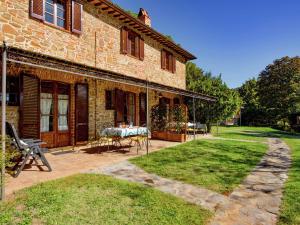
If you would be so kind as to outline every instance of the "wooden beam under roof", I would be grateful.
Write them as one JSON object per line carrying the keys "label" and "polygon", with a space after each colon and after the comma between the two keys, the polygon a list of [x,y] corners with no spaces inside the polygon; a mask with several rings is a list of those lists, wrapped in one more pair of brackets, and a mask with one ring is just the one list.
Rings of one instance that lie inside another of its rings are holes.
{"label": "wooden beam under roof", "polygon": [[[152,37],[155,40],[167,46],[171,49],[183,56],[188,60],[196,59],[196,57],[184,49],[182,48],[172,41],[167,39],[164,35],[156,31],[152,28],[148,26],[138,19],[134,17],[127,12],[122,9],[108,0],[87,0],[88,2],[93,4],[98,7],[102,10],[107,12],[114,17],[121,21],[134,27],[134,28],[148,36]],[[137,24],[134,26],[132,25]]]}

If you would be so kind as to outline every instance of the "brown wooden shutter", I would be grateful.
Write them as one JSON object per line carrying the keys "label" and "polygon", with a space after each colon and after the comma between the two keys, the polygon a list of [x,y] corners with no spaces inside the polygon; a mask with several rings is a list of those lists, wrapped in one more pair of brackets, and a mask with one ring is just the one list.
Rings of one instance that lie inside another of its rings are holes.
{"label": "brown wooden shutter", "polygon": [[147,113],[147,97],[145,93],[140,93],[139,96],[139,121],[140,119],[139,124],[141,126],[146,125],[147,119],[146,117]]}
{"label": "brown wooden shutter", "polygon": [[20,122],[20,129],[21,137],[26,138],[33,138],[40,139],[40,108],[39,110],[40,102],[40,84],[39,79],[31,76],[25,75],[21,75],[21,93]]}
{"label": "brown wooden shutter", "polygon": [[82,32],[82,19],[83,9],[83,5],[75,1],[72,1],[72,32],[76,33],[77,34],[81,34]]}
{"label": "brown wooden shutter", "polygon": [[124,26],[121,30],[121,53],[123,54],[127,54],[128,52],[128,31]]}
{"label": "brown wooden shutter", "polygon": [[139,43],[140,45],[139,40],[140,40],[139,36],[136,36],[135,39],[135,57],[138,57],[139,59],[140,52],[139,48],[140,49]]}
{"label": "brown wooden shutter", "polygon": [[115,92],[115,108],[116,112],[115,119],[116,126],[120,123],[125,122],[124,119],[124,111],[126,99],[125,100],[126,96],[125,94],[122,90],[116,89]]}
{"label": "brown wooden shutter", "polygon": [[161,67],[162,69],[166,69],[166,52],[167,51],[163,50],[161,52]]}
{"label": "brown wooden shutter", "polygon": [[44,0],[31,0],[30,11],[30,13],[32,17],[37,19],[44,20],[44,9],[45,5]]}
{"label": "brown wooden shutter", "polygon": [[145,44],[143,39],[141,38],[140,37],[139,47],[140,53],[139,51],[139,56],[140,60],[144,60],[144,53],[145,49],[144,51],[145,47]]}
{"label": "brown wooden shutter", "polygon": [[88,141],[89,135],[88,130],[89,132],[89,110],[88,105],[89,97],[88,84],[76,84],[75,100],[76,116],[76,142],[83,142]]}
{"label": "brown wooden shutter", "polygon": [[176,73],[176,58],[173,54],[172,56],[172,72],[175,73]]}

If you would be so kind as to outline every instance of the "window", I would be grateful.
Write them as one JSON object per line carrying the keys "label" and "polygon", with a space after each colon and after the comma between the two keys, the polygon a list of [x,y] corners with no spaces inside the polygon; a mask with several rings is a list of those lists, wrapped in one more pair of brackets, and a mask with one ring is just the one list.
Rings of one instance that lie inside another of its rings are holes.
{"label": "window", "polygon": [[126,120],[128,124],[129,124],[135,125],[135,121],[136,115],[135,117],[136,109],[135,94],[133,93],[127,93],[127,115],[125,119],[125,122]]}
{"label": "window", "polygon": [[45,21],[47,22],[55,25],[62,28],[65,28],[66,22],[66,4],[64,1],[60,0],[46,0],[45,3]]}
{"label": "window", "polygon": [[53,131],[54,127],[53,120],[54,114],[53,95],[54,90],[54,86],[52,82],[42,82],[41,86],[40,103],[40,111],[41,115],[40,128],[41,132],[49,132]]}
{"label": "window", "polygon": [[130,55],[135,57],[139,57],[139,48],[138,44],[139,38],[137,34],[133,32],[129,32],[128,35],[128,54],[130,54]]}
{"label": "window", "polygon": [[164,50],[162,50],[161,55],[161,65],[162,69],[166,70],[170,72],[175,73],[176,71],[176,58],[171,52]]}
{"label": "window", "polygon": [[[19,78],[17,77],[8,76],[7,78],[6,95],[6,104],[9,106],[18,106],[19,104]],[[0,85],[1,86],[0,89],[1,92],[0,97],[0,103],[2,100],[2,86]]]}
{"label": "window", "polygon": [[[83,9],[83,5],[74,0],[31,0],[30,13],[31,17],[37,19],[46,23],[51,24],[57,27],[72,31],[72,32],[77,34],[81,34],[82,30],[82,13]],[[72,22],[71,20],[72,17]]]}
{"label": "window", "polygon": [[58,130],[61,131],[68,131],[69,129],[68,114],[69,116],[69,86],[67,85],[62,84],[58,84],[58,118],[57,116],[58,124]]}
{"label": "window", "polygon": [[140,60],[144,60],[144,40],[136,33],[124,27],[121,31],[121,53],[123,54],[127,54],[140,59]]}
{"label": "window", "polygon": [[176,97],[176,98],[173,99],[173,104],[175,105],[179,105],[180,103],[180,99]]}
{"label": "window", "polygon": [[106,90],[105,93],[105,106],[106,110],[113,110],[115,108],[114,104],[115,92],[110,90]]}

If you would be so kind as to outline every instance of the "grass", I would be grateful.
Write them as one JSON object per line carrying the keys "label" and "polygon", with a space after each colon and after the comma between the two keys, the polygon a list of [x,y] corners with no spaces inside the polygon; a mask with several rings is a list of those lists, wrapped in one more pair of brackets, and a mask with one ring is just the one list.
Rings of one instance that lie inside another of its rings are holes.
{"label": "grass", "polygon": [[180,224],[184,225],[189,224],[204,224],[211,216],[209,212],[172,196],[144,186],[99,175],[86,175],[82,174],[41,184],[24,190],[18,193],[15,199],[5,203],[0,204],[0,224],[58,224],[62,225],[77,224],[103,224],[107,225],[126,224],[136,225],[145,224],[163,225]]}
{"label": "grass", "polygon": [[156,174],[165,177],[181,181],[195,185],[203,186],[209,189],[217,192],[226,194],[232,191],[245,177],[255,166],[261,159],[267,149],[267,145],[262,143],[250,143],[235,141],[211,140],[197,140],[177,146],[165,149],[161,151],[152,153],[150,155],[132,159],[131,162],[142,168],[148,172]]}
{"label": "grass", "polygon": [[267,141],[267,137],[272,137],[276,135],[280,135],[285,133],[268,127],[224,127],[220,126],[222,127],[213,127],[212,132],[214,136],[218,137],[234,139],[248,140],[255,141]]}
{"label": "grass", "polygon": [[292,157],[293,161],[292,163],[292,167],[289,172],[289,176],[288,180],[285,185],[283,201],[281,208],[281,214],[279,220],[279,225],[300,225],[300,136],[292,136],[284,135],[283,139],[290,147],[292,151]]}

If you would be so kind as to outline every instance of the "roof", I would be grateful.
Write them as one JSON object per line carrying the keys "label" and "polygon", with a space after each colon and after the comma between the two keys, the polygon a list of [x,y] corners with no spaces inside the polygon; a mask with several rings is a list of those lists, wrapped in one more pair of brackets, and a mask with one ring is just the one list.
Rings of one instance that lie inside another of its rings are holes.
{"label": "roof", "polygon": [[97,7],[104,12],[121,21],[129,26],[150,37],[157,41],[173,50],[184,57],[184,58],[188,60],[193,60],[197,58],[191,53],[181,47],[180,46],[169,39],[164,35],[158,32],[152,28],[143,23],[142,21],[137,18],[134,17],[124,10],[110,1],[108,0],[86,0],[90,3]]}
{"label": "roof", "polygon": [[[151,90],[163,91],[189,97],[201,99],[206,101],[215,102],[216,98],[203,94],[164,85],[153,82],[149,82],[138,78],[131,77],[118,73],[89,66],[60,59],[42,54],[20,49],[13,47],[8,47],[7,53],[7,58],[8,62],[14,63],[27,66],[44,69],[47,69],[60,72],[68,73],[85,77],[121,83],[139,87],[153,89]],[[0,48],[0,52],[2,52],[3,48],[4,47]]]}

